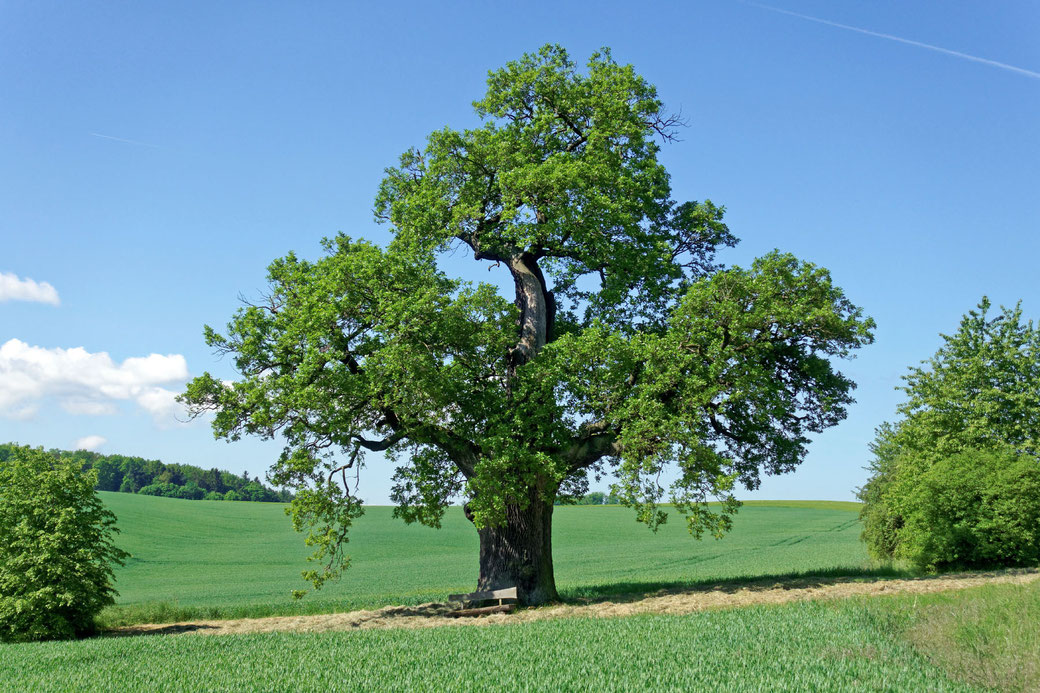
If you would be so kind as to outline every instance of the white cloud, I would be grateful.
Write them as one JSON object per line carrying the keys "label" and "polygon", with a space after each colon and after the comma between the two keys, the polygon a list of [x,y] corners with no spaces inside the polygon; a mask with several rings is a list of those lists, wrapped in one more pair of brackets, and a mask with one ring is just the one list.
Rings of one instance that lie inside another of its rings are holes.
{"label": "white cloud", "polygon": [[112,402],[105,402],[93,401],[86,399],[69,397],[61,401],[62,408],[69,413],[77,415],[90,415],[94,416],[107,415],[111,415],[118,412],[118,407]]}
{"label": "white cloud", "polygon": [[178,393],[161,387],[152,387],[145,390],[136,397],[137,404],[151,413],[157,420],[172,419],[176,416],[184,414],[184,407],[176,401]]}
{"label": "white cloud", "polygon": [[38,406],[34,404],[30,404],[22,407],[16,408],[2,414],[7,418],[20,421],[27,421],[35,418],[38,411]]}
{"label": "white cloud", "polygon": [[57,290],[47,282],[37,282],[29,278],[21,279],[15,274],[0,272],[0,302],[17,300],[24,301],[47,303],[57,306],[60,302]]}
{"label": "white cloud", "polygon": [[68,349],[31,346],[17,339],[11,339],[0,346],[0,415],[9,418],[30,418],[45,398],[54,398],[65,411],[75,414],[100,415],[117,413],[119,401],[132,401],[149,413],[160,423],[173,424],[183,409],[174,399],[178,393],[161,386],[172,383],[181,384],[189,377],[186,361],[182,355],[174,354],[127,358],[121,363],[115,363],[106,352],[91,353],[80,347]]}
{"label": "white cloud", "polygon": [[90,435],[77,439],[74,444],[74,450],[86,450],[91,451],[96,449],[108,441],[107,439],[98,435]]}

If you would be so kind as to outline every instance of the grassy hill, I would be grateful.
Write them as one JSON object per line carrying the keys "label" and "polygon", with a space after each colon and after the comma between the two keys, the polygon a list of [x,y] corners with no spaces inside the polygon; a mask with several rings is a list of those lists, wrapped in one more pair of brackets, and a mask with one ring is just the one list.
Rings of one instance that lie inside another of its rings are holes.
{"label": "grassy hill", "polygon": [[[101,496],[118,518],[118,545],[134,555],[117,573],[118,605],[105,615],[109,623],[207,616],[212,617],[334,611],[441,600],[450,592],[469,591],[476,585],[478,541],[475,532],[458,507],[449,510],[441,531],[394,521],[389,507],[371,507],[351,532],[352,565],[342,580],[296,603],[289,597],[290,590],[305,586],[299,575],[308,553],[301,536],[292,531],[281,504],[192,501],[103,492]],[[859,538],[856,503],[754,502],[741,509],[732,532],[721,541],[691,539],[678,515],[655,534],[636,522],[630,509],[616,506],[557,506],[553,539],[557,583],[564,597],[651,590],[674,585],[801,572],[856,571],[869,563]]]}
{"label": "grassy hill", "polygon": [[[66,642],[0,645],[0,689],[45,691],[150,690],[528,690],[535,687],[571,690],[930,690],[934,691],[1039,690],[1040,580],[1027,584],[990,585],[960,592],[796,602],[685,614],[651,614],[606,618],[570,618],[474,628],[441,628],[90,639]],[[299,606],[288,599],[307,551],[274,504],[191,501],[103,493],[123,529],[119,543],[136,555],[118,574],[121,601],[108,616],[123,621],[327,610],[441,599],[448,592],[472,587],[476,573],[476,537],[459,511],[451,512],[442,531],[406,526],[390,518],[390,508],[372,508],[354,532],[354,564],[344,581]],[[870,574],[858,536],[857,505],[822,502],[754,502],[742,509],[733,532],[721,542],[691,540],[677,521],[652,535],[621,507],[557,507],[554,540],[558,581],[566,597],[775,576],[793,572]]]}

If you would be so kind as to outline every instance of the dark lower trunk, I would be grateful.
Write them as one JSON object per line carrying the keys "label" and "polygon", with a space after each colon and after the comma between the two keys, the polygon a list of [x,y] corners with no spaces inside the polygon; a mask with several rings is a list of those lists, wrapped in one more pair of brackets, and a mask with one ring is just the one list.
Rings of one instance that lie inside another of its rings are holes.
{"label": "dark lower trunk", "polygon": [[506,521],[503,525],[478,530],[480,545],[478,591],[517,587],[518,601],[523,605],[537,605],[558,600],[553,571],[551,541],[552,502],[534,498],[524,509],[510,504],[506,510]]}

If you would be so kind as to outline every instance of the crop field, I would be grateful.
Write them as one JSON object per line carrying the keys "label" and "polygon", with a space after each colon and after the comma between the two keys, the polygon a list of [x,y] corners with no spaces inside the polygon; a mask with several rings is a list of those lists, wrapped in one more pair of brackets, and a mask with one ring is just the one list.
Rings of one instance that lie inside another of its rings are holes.
{"label": "crop field", "polygon": [[[629,690],[826,691],[871,690],[916,691],[1039,690],[1040,682],[1040,580],[950,592],[812,601],[718,609],[686,614],[641,614],[604,618],[574,617],[480,625],[473,622],[445,627],[214,635],[197,634],[96,638],[79,641],[0,645],[0,690],[67,691],[178,690],[187,691],[314,690]],[[107,614],[109,623],[198,617],[325,611],[443,599],[447,592],[471,588],[476,574],[476,539],[461,513],[451,514],[442,531],[406,526],[390,517],[389,508],[371,508],[354,533],[354,564],[343,581],[301,604],[290,600],[306,550],[277,505],[190,501],[105,493],[123,528],[119,543],[136,555],[118,574],[121,602]],[[733,532],[720,542],[691,540],[678,521],[652,535],[623,508],[604,506],[557,507],[554,539],[558,580],[566,598],[597,597],[725,581],[766,581],[796,572],[864,577],[897,572],[871,567],[859,541],[856,504],[764,501],[743,507]]]}
{"label": "crop field", "polygon": [[[477,536],[459,508],[451,508],[440,531],[392,519],[390,507],[371,507],[351,532],[352,564],[342,580],[295,603],[288,593],[306,585],[299,576],[308,552],[278,504],[190,501],[102,492],[103,499],[118,517],[118,544],[134,555],[117,573],[118,604],[103,616],[108,624],[195,618],[326,612],[443,600],[448,593],[472,590],[477,576]],[[748,503],[737,516],[734,530],[721,541],[692,539],[678,515],[654,534],[634,520],[632,510],[615,506],[560,506],[555,511],[553,540],[557,584],[565,598],[602,596],[620,592],[640,592],[699,583],[800,573],[857,573],[868,571],[869,561],[859,539],[858,505],[851,503]]]}
{"label": "crop field", "polygon": [[536,690],[916,691],[1037,690],[1040,685],[1040,580],[1026,585],[998,585],[948,593],[798,603],[676,615],[645,615],[621,618],[551,620],[513,625],[223,636],[190,635],[92,639],[83,641],[0,646],[0,689],[44,691],[205,690]]}
{"label": "crop field", "polygon": [[3,646],[0,662],[0,684],[11,690],[185,690],[571,690],[882,691],[976,691],[969,683],[955,680],[891,626],[907,621],[905,603],[886,598],[827,603],[811,602],[700,613],[687,616],[655,615],[608,619],[569,619],[500,626],[223,636],[193,635],[98,639],[76,642]]}

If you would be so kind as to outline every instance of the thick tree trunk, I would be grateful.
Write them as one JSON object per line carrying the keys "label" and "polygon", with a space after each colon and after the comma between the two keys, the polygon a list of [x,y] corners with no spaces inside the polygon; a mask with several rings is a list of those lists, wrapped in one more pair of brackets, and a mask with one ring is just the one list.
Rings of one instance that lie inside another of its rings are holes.
{"label": "thick tree trunk", "polygon": [[525,509],[512,505],[507,506],[505,525],[478,530],[480,546],[478,591],[515,587],[518,591],[518,601],[524,605],[536,605],[558,600],[553,571],[551,541],[552,502],[534,499]]}

